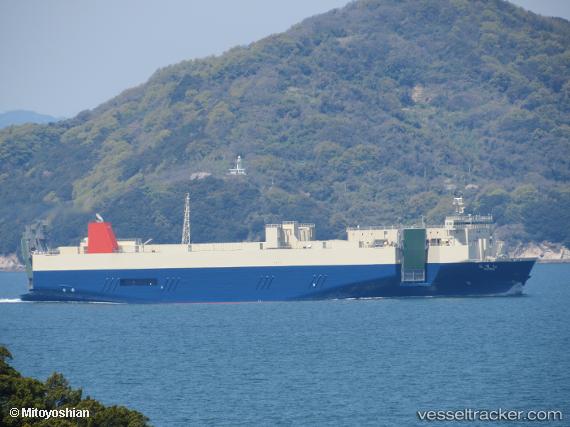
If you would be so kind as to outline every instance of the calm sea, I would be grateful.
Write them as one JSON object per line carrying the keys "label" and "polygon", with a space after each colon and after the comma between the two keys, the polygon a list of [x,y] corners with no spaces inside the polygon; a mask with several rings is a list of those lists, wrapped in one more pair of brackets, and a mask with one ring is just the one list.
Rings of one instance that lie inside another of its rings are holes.
{"label": "calm sea", "polygon": [[[447,424],[419,422],[416,410],[479,409],[562,410],[565,421],[541,424],[570,426],[570,265],[536,265],[523,297],[387,299],[313,302],[220,304],[134,305],[15,302],[14,298],[25,291],[25,276],[20,273],[0,273],[0,342],[8,346],[14,356],[13,365],[25,375],[45,379],[53,370],[63,373],[75,387],[82,387],[85,393],[105,403],[126,405],[144,412],[155,426],[220,425],[363,425],[397,426]],[[502,425],[521,425],[507,421]]]}

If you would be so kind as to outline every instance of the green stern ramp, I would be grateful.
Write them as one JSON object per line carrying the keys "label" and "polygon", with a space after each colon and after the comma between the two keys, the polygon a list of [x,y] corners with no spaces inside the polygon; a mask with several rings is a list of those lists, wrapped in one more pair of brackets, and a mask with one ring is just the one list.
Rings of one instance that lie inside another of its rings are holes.
{"label": "green stern ramp", "polygon": [[406,283],[415,282],[425,282],[426,276],[427,251],[426,246],[426,228],[412,228],[410,229],[403,229],[402,255],[401,270],[401,281]]}

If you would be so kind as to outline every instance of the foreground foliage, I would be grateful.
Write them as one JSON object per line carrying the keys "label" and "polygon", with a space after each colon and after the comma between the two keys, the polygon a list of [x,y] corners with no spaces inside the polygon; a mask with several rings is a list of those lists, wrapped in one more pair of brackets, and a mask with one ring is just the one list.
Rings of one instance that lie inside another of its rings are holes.
{"label": "foreground foliage", "polygon": [[[21,376],[7,361],[13,357],[6,347],[0,346],[0,425],[6,426],[85,427],[113,427],[117,426],[140,427],[148,426],[148,419],[139,412],[120,406],[113,406],[107,407],[90,397],[82,398],[82,389],[75,390],[70,387],[68,381],[60,374],[54,373],[44,382]],[[9,412],[11,408],[33,408],[49,410],[71,408],[89,410],[90,418],[50,418],[50,419],[11,417]]]}

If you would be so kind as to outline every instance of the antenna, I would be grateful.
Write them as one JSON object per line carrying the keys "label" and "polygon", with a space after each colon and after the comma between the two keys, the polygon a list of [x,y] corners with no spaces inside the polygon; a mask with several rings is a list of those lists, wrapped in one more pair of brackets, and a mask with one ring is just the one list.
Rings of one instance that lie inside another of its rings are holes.
{"label": "antenna", "polygon": [[104,220],[102,216],[98,213],[95,214],[97,222],[104,222]]}
{"label": "antenna", "polygon": [[184,219],[183,226],[181,243],[184,244],[189,245],[191,236],[190,223],[190,198],[189,193],[186,193],[185,200]]}

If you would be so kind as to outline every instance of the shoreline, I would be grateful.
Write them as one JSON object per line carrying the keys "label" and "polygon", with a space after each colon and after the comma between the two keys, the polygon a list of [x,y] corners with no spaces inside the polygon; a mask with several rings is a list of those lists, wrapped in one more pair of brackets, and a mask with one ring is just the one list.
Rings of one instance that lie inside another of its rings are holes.
{"label": "shoreline", "polygon": [[0,255],[0,271],[5,272],[21,272],[25,271],[25,266],[21,264],[15,252],[10,254]]}

